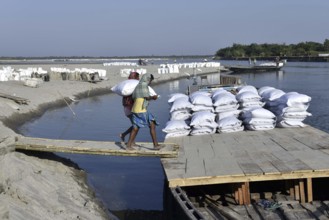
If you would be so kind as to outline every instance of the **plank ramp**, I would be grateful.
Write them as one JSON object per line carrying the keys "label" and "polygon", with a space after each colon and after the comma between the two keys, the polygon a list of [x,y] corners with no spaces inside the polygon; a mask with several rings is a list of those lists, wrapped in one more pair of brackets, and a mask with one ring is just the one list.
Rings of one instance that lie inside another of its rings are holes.
{"label": "plank ramp", "polygon": [[167,141],[176,143],[181,146],[179,149],[179,154],[177,158],[161,159],[170,187],[203,185],[229,183],[238,183],[258,181],[278,180],[308,178],[325,177],[329,177],[329,134],[310,126],[303,128],[276,128],[272,130],[264,131],[247,131],[231,133],[226,133],[198,136],[190,136],[168,139]]}
{"label": "plank ramp", "polygon": [[9,94],[1,93],[0,92],[0,97],[12,100],[19,104],[28,104],[29,100],[24,98],[19,97],[10,95]]}
{"label": "plank ramp", "polygon": [[100,141],[78,140],[58,140],[54,139],[36,138],[20,136],[15,143],[15,149],[26,150],[40,151],[53,152],[59,152],[72,153],[87,154],[110,155],[133,156],[154,156],[168,158],[173,157],[177,157],[178,151],[179,146],[175,143],[159,143],[165,145],[165,147],[159,150],[153,150],[153,143],[143,142],[135,142],[139,146],[135,148],[134,146],[135,150],[126,150],[124,144],[120,142]]}

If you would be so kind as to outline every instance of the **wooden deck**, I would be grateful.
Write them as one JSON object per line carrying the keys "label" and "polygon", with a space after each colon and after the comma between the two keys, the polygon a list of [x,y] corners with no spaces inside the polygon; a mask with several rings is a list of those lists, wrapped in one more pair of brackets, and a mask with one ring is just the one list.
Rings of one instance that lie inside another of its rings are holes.
{"label": "wooden deck", "polygon": [[178,158],[162,159],[162,163],[169,183],[169,187],[205,185],[216,184],[231,183],[234,189],[237,193],[237,198],[241,204],[248,204],[249,187],[249,183],[257,181],[286,180],[291,180],[287,186],[296,199],[302,201],[312,201],[312,178],[325,177],[329,177],[329,134],[310,126],[303,128],[276,128],[272,130],[264,131],[247,131],[231,133],[195,136],[167,139],[171,142],[175,142],[181,146]]}
{"label": "wooden deck", "polygon": [[25,137],[21,136],[23,137],[19,137],[15,144],[15,149],[40,151],[55,152],[75,153],[86,154],[110,155],[133,156],[155,156],[168,158],[173,157],[177,157],[178,151],[178,145],[174,143],[159,143],[167,145],[165,147],[159,150],[153,150],[153,144],[145,142],[137,142],[138,147],[134,147],[136,150],[127,151],[122,143],[120,142],[93,141],[81,140],[60,140],[39,138]]}

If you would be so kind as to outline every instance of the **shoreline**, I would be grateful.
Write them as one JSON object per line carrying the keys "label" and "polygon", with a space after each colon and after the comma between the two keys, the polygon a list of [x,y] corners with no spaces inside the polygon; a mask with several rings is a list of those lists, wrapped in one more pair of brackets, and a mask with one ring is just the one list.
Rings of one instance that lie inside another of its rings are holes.
{"label": "shoreline", "polygon": [[[63,164],[62,162],[30,156],[20,152],[15,152],[14,146],[16,137],[21,135],[17,133],[17,127],[32,119],[41,116],[45,111],[67,105],[64,100],[81,99],[111,93],[111,88],[119,82],[126,79],[120,76],[120,70],[128,67],[119,67],[103,66],[99,64],[55,64],[32,65],[10,65],[15,69],[31,67],[41,67],[49,72],[51,67],[78,68],[82,66],[86,68],[106,69],[108,80],[104,80],[95,84],[81,81],[53,80],[41,83],[39,87],[35,88],[24,86],[22,81],[14,81],[0,82],[0,92],[28,99],[29,103],[25,105],[20,105],[8,99],[0,98],[0,165],[1,169],[0,176],[0,208],[0,217],[10,219],[32,218],[37,219],[72,219],[76,218],[89,219],[117,219],[105,210],[102,204],[95,196],[92,189],[88,186],[85,179],[87,174],[83,171]],[[183,72],[192,72],[192,69],[182,69],[180,73],[162,74],[157,73],[158,64],[140,67],[155,75],[154,85],[176,79],[188,77]],[[219,68],[202,68],[202,72],[195,73],[201,75],[219,72]]]}

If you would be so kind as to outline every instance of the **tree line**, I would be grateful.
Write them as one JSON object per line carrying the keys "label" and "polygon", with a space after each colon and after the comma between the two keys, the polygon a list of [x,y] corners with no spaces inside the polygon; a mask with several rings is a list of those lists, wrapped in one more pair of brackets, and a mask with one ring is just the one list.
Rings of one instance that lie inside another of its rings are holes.
{"label": "tree line", "polygon": [[274,57],[278,56],[283,57],[304,57],[317,56],[322,53],[329,53],[329,39],[325,39],[324,43],[312,42],[303,42],[296,44],[288,44],[290,45],[282,44],[267,44],[269,43],[259,44],[253,43],[249,45],[245,45],[234,43],[233,46],[220,49],[216,52],[215,56],[219,58],[235,58],[258,57]]}

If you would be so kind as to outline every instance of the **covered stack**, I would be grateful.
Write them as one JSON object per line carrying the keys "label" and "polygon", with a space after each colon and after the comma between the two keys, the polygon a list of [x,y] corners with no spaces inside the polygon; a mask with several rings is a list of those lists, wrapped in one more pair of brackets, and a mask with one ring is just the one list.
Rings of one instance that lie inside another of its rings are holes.
{"label": "covered stack", "polygon": [[243,110],[240,115],[240,118],[245,126],[246,129],[255,131],[260,130],[269,130],[275,128],[276,122],[276,116],[270,111],[261,107],[253,107],[255,108],[251,108]]}
{"label": "covered stack", "polygon": [[216,115],[216,121],[218,125],[218,132],[233,132],[240,131],[244,130],[242,123],[238,118],[240,111],[239,109],[238,111],[239,106],[238,102],[236,99],[235,95],[223,89],[217,89],[212,95],[212,99]]}
{"label": "covered stack", "polygon": [[166,138],[171,137],[185,136],[189,135],[190,131],[189,120],[190,122],[191,117],[191,113],[193,105],[190,103],[189,98],[187,95],[180,93],[173,93],[169,98],[168,103],[170,106],[170,119],[166,124],[165,128],[161,131],[167,133]]}
{"label": "covered stack", "polygon": [[307,116],[313,115],[307,111],[310,104],[311,98],[309,96],[295,92],[286,93],[283,91],[273,87],[265,86],[258,90],[259,94],[262,98],[266,104],[265,103],[265,108],[269,110],[275,114],[277,118],[277,127],[304,127],[305,125],[303,122]]}
{"label": "covered stack", "polygon": [[260,107],[264,106],[264,102],[262,102],[257,90],[254,86],[252,86],[246,85],[248,86],[243,86],[238,88],[237,90],[238,92],[236,96],[236,98],[238,102],[240,107],[238,108],[242,109],[258,107]]}
{"label": "covered stack", "polygon": [[212,99],[210,98],[211,94],[207,92],[203,91],[197,91],[192,93],[189,97],[190,102],[193,104],[191,120],[190,127],[191,125],[191,131],[190,135],[194,135],[211,134],[215,133],[217,129],[217,125],[215,122],[215,117]]}

